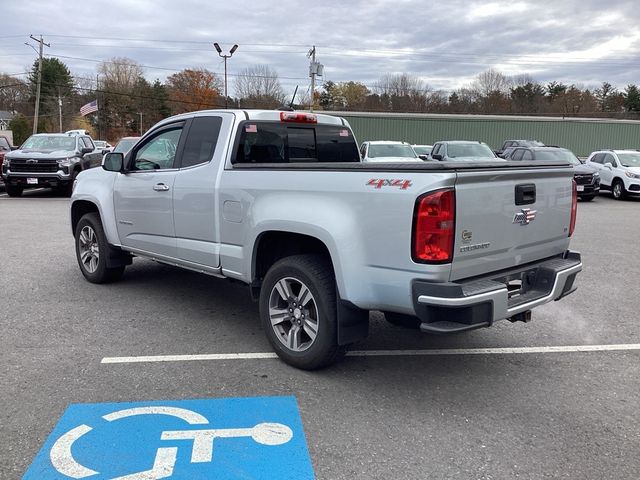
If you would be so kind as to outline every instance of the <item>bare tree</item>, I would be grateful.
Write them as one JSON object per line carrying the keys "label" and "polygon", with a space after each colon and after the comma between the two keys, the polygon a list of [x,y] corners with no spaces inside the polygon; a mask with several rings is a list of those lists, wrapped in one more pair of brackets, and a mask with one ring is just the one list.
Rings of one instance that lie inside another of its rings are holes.
{"label": "bare tree", "polygon": [[479,74],[474,81],[471,86],[472,89],[476,90],[481,97],[488,97],[497,93],[506,94],[511,86],[511,80],[499,71],[492,69],[486,71]]}
{"label": "bare tree", "polygon": [[13,112],[20,110],[24,110],[27,105],[29,94],[29,87],[26,82],[18,78],[4,74],[0,74],[0,110],[5,110]]}
{"label": "bare tree", "polygon": [[431,89],[419,78],[406,73],[398,74],[392,74],[388,73],[384,75],[374,84],[373,89],[378,95],[382,104],[386,106],[386,109],[393,111],[414,112],[423,112],[428,110],[428,95]]}
{"label": "bare tree", "polygon": [[282,105],[285,100],[285,95],[276,71],[267,65],[256,65],[251,67],[246,68],[239,73],[235,81],[235,91],[243,107],[260,108],[274,108]]}

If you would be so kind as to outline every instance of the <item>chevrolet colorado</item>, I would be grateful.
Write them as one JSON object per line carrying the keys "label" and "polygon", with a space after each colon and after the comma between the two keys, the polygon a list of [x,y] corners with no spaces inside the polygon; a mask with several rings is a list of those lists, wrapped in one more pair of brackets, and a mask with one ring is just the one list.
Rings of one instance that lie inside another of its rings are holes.
{"label": "chevrolet colorado", "polygon": [[455,162],[361,163],[357,144],[348,123],[342,118],[298,112],[215,110],[184,114],[166,119],[151,128],[128,153],[109,153],[102,166],[79,174],[69,206],[79,268],[88,282],[101,283],[118,280],[135,255],[211,275],[230,278],[247,284],[259,307],[262,325],[274,350],[287,363],[307,370],[335,362],[350,344],[368,335],[369,310],[381,310],[391,322],[413,321],[423,332],[458,332],[489,326],[500,319],[529,320],[531,308],[564,297],[575,290],[575,279],[582,266],[579,253],[568,250],[576,216],[576,190],[571,166],[565,162]]}

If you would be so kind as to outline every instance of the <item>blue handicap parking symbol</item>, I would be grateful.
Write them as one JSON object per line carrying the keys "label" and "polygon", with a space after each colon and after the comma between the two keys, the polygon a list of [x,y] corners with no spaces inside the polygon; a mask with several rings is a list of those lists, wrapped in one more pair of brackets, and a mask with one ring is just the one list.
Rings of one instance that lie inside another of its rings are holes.
{"label": "blue handicap parking symbol", "polygon": [[74,404],[67,409],[24,476],[24,480],[91,479],[129,480],[180,479],[289,479],[306,480],[315,478],[309,456],[295,397],[260,397],[256,398],[242,398],[124,403]]}

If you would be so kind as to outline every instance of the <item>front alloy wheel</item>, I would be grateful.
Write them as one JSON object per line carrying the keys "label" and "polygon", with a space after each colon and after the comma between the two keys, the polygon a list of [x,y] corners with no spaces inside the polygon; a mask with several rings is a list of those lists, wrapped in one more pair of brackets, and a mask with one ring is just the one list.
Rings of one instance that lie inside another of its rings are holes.
{"label": "front alloy wheel", "polygon": [[96,233],[91,226],[87,225],[80,230],[79,243],[78,247],[80,252],[80,260],[82,263],[85,270],[89,273],[94,274],[98,268],[100,253],[99,245]]}
{"label": "front alloy wheel", "polygon": [[618,200],[619,200],[624,198],[625,192],[624,186],[621,181],[616,181],[613,186],[613,191],[612,189],[613,197]]}
{"label": "front alloy wheel", "polygon": [[115,281],[122,277],[125,269],[125,265],[121,265],[113,267],[109,267],[107,261],[107,257],[113,257],[113,252],[110,253],[110,249],[102,226],[100,217],[98,213],[92,212],[84,215],[77,224],[75,231],[75,247],[77,260],[81,271],[84,277],[91,283],[105,283]]}

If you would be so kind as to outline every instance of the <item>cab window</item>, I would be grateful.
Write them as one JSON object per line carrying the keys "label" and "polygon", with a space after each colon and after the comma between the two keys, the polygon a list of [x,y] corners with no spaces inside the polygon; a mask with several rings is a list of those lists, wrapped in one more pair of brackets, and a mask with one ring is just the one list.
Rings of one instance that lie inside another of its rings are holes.
{"label": "cab window", "polygon": [[192,120],[185,142],[184,150],[181,156],[181,167],[183,168],[203,164],[209,162],[213,157],[218,139],[222,123],[222,117],[206,116],[208,117],[196,117]]}

